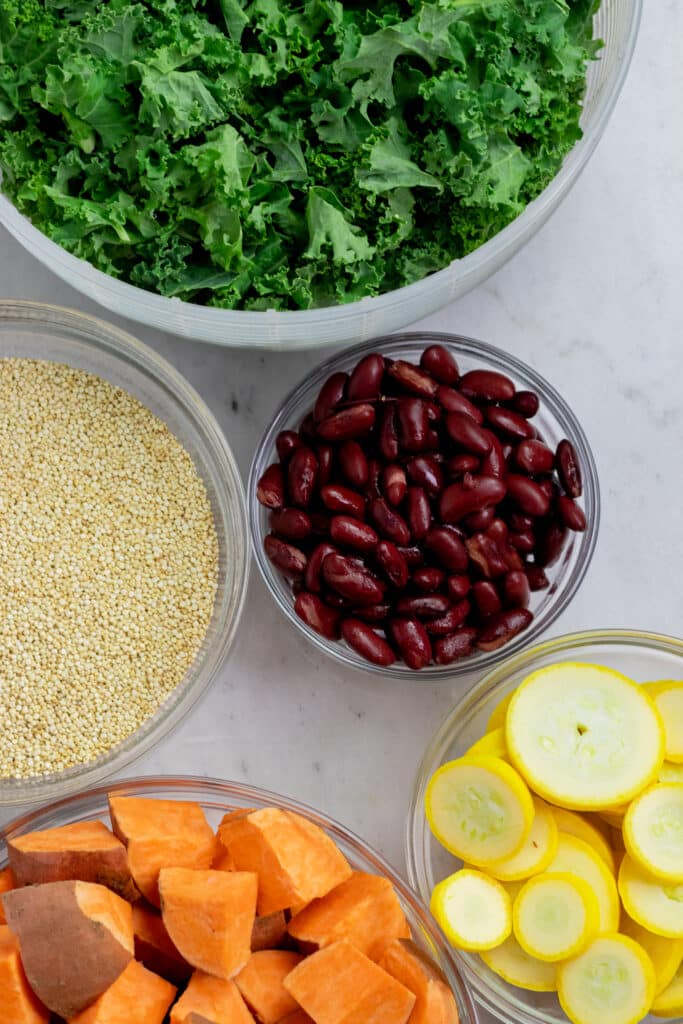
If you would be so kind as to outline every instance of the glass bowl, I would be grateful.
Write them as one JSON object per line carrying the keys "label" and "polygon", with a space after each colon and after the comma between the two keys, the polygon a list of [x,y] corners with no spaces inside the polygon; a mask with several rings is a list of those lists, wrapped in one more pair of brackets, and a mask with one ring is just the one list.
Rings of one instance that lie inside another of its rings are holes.
{"label": "glass bowl", "polygon": [[176,726],[217,675],[232,644],[244,602],[249,567],[247,526],[243,487],[232,452],[213,415],[193,388],[162,358],[128,334],[101,321],[71,311],[41,304],[0,301],[0,357],[23,357],[62,362],[91,372],[130,392],[162,420],[188,451],[207,489],[213,512],[219,547],[218,585],[212,617],[203,643],[183,679],[158,710],[133,734],[93,761],[53,774],[21,779],[0,779],[0,806],[53,799],[95,783],[107,775],[115,773],[156,744],[171,729]]}
{"label": "glass bowl", "polygon": [[445,975],[455,997],[459,1015],[459,1024],[477,1024],[477,1013],[448,944],[436,926],[428,910],[400,876],[383,858],[361,839],[332,819],[299,802],[250,785],[195,777],[153,777],[132,779],[77,794],[17,818],[0,830],[0,869],[7,864],[6,840],[30,831],[50,828],[86,820],[108,819],[107,795],[195,801],[201,805],[211,826],[216,828],[225,813],[234,809],[273,806],[301,814],[326,831],[355,869],[386,876],[394,886],[416,943],[435,960]]}
{"label": "glass bowl", "polygon": [[601,138],[622,87],[634,51],[643,0],[603,0],[594,18],[595,35],[605,42],[598,59],[589,65],[582,120],[583,135],[567,156],[559,172],[542,193],[513,222],[474,252],[416,283],[386,294],[343,305],[304,311],[278,312],[228,311],[191,304],[143,290],[110,277],[72,255],[42,234],[0,194],[0,223],[33,255],[63,280],[109,310],[143,323],[184,337],[229,346],[281,349],[303,349],[359,341],[404,327],[450,303],[485,280],[530,239],[546,221],[572,187]]}
{"label": "glass bowl", "polygon": [[[461,864],[433,838],[424,814],[425,791],[432,774],[443,763],[463,755],[469,746],[484,733],[490,714],[501,699],[519,685],[530,673],[560,660],[568,660],[600,664],[621,672],[640,682],[658,679],[683,678],[683,640],[653,633],[624,629],[606,629],[569,634],[538,645],[506,661],[488,674],[457,704],[443,722],[430,742],[418,771],[407,820],[406,849],[409,879],[427,904],[435,884],[458,868]],[[455,955],[479,1005],[505,1024],[567,1024],[567,1019],[554,993],[534,993],[510,985],[488,968],[478,956],[459,951]],[[658,1018],[647,1016],[646,1021],[654,1023]],[[683,1024],[683,1017],[673,1023]]]}
{"label": "glass bowl", "polygon": [[[254,456],[247,487],[247,500],[253,547],[258,567],[272,596],[292,624],[317,649],[333,657],[347,667],[378,673],[386,676],[431,681],[480,671],[527,646],[549,627],[567,606],[584,578],[594,551],[599,527],[600,501],[597,472],[590,447],[579,422],[558,392],[534,370],[516,358],[486,343],[459,335],[421,332],[394,335],[372,339],[332,357],[306,376],[285,399],[266,430]],[[377,350],[390,358],[417,361],[422,350],[430,344],[444,345],[452,352],[462,372],[472,369],[498,370],[510,377],[518,388],[534,390],[542,402],[533,423],[552,449],[565,437],[573,440],[583,473],[583,495],[581,499],[588,525],[584,533],[570,533],[560,559],[548,572],[551,584],[548,589],[532,593],[530,607],[535,617],[528,628],[499,650],[477,653],[447,666],[431,665],[416,672],[401,663],[385,668],[369,663],[345,643],[326,640],[296,616],[292,591],[286,580],[265,555],[263,541],[269,531],[268,512],[256,499],[256,485],[268,465],[277,460],[275,441],[281,429],[296,429],[306,414],[312,410],[316,396],[324,380],[335,371],[350,371],[364,355]]]}

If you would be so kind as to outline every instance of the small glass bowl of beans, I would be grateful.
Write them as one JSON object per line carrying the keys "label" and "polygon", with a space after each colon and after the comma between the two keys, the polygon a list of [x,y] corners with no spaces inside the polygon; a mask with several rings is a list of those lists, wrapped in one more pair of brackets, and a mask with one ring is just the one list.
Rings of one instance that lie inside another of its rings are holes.
{"label": "small glass bowl of beans", "polygon": [[529,644],[553,622],[573,597],[587,570],[595,546],[599,520],[599,490],[595,464],[583,430],[562,397],[532,369],[510,355],[480,341],[450,334],[414,333],[376,338],[333,357],[311,374],[282,402],[254,456],[248,487],[248,502],[256,559],[269,590],[287,617],[315,645],[348,666],[400,676],[417,671],[427,679],[479,670]]}

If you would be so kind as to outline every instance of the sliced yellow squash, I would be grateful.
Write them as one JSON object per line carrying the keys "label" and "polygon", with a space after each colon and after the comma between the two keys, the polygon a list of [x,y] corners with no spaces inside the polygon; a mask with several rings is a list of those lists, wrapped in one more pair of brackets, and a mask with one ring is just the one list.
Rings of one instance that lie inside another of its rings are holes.
{"label": "sliced yellow squash", "polygon": [[627,914],[646,929],[658,935],[670,938],[683,938],[683,883],[678,884],[661,880],[646,872],[626,853],[622,861],[618,878],[619,893]]}
{"label": "sliced yellow squash", "polygon": [[558,829],[552,809],[542,800],[532,794],[534,809],[534,817],[529,835],[520,850],[508,858],[488,864],[486,868],[487,872],[500,881],[509,882],[526,879],[545,870],[555,855],[558,843]]}
{"label": "sliced yellow squash", "polygon": [[462,869],[442,881],[434,888],[430,903],[431,911],[452,944],[461,949],[476,951],[491,949],[501,944],[512,931],[511,898],[502,885],[484,873],[470,869]]}
{"label": "sliced yellow squash", "polygon": [[683,783],[658,783],[642,793],[631,803],[624,819],[623,835],[626,848],[630,856],[645,870],[663,880],[683,883]]}
{"label": "sliced yellow squash", "polygon": [[651,1011],[655,1016],[667,1018],[675,1018],[683,1015],[683,963],[681,963],[674,977],[667,988],[657,995],[652,1006]]}
{"label": "sliced yellow squash", "polygon": [[621,923],[620,931],[636,941],[641,945],[652,961],[655,972],[655,995],[659,994],[672,982],[683,957],[683,939],[671,939],[656,935],[632,920],[627,914],[623,914]]}
{"label": "sliced yellow squash", "polygon": [[574,874],[546,872],[528,880],[513,903],[513,929],[518,942],[529,955],[548,962],[564,960],[579,953],[598,933],[599,909],[596,897],[588,884]]}
{"label": "sliced yellow squash", "polygon": [[615,874],[614,854],[605,836],[596,825],[583,814],[557,807],[553,807],[553,812],[559,831],[577,837],[588,843],[601,857],[611,872]]}
{"label": "sliced yellow squash", "polygon": [[560,964],[558,968],[558,994],[561,1006],[574,1024],[638,1024],[649,1012],[654,996],[655,978],[654,967],[642,947],[629,937],[615,933],[598,937],[579,955]]}
{"label": "sliced yellow squash", "polygon": [[599,932],[615,932],[619,929],[620,912],[619,895],[614,877],[601,858],[592,847],[579,838],[560,832],[557,853],[547,868],[549,872],[565,872],[574,875],[588,884],[596,897],[599,909]]}
{"label": "sliced yellow squash", "polygon": [[551,992],[556,990],[557,984],[556,978],[557,964],[541,961],[528,955],[519,944],[514,935],[510,935],[501,945],[489,951],[482,951],[481,958],[488,967],[510,984],[528,990],[538,992]]}

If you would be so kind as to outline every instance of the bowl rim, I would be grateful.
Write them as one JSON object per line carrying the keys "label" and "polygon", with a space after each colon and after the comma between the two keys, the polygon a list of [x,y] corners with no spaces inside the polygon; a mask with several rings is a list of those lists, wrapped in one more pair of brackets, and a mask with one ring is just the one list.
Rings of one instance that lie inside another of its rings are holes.
{"label": "bowl rim", "polygon": [[[408,882],[424,900],[427,887],[422,860],[419,854],[417,835],[425,832],[423,807],[426,785],[456,725],[463,727],[477,715],[485,702],[507,678],[540,656],[590,647],[595,644],[608,645],[623,645],[668,652],[683,659],[683,638],[633,627],[600,627],[595,629],[577,631],[549,638],[507,659],[487,674],[459,700],[455,702],[432,736],[419,763],[407,812],[404,836],[404,850]],[[498,993],[482,981],[469,964],[469,955],[453,948],[453,956],[457,961],[479,1007],[493,1015],[498,1020],[516,1024],[543,1024],[550,1019],[540,1010],[530,1010],[514,998],[514,986],[508,986],[513,995],[502,1004]]]}
{"label": "bowl rim", "polygon": [[[112,364],[132,366],[142,378],[151,380],[164,396],[181,410],[203,441],[205,461],[211,468],[205,482],[214,484],[221,492],[222,513],[239,536],[234,544],[226,536],[224,544],[235,549],[231,553],[232,570],[227,588],[224,575],[218,580],[225,588],[221,617],[214,622],[215,635],[210,645],[200,651],[182,679],[160,707],[134,732],[94,760],[48,776],[34,776],[24,779],[0,779],[0,807],[42,802],[94,783],[121,770],[141,757],[168,735],[206,694],[225,661],[233,645],[246,600],[251,566],[250,545],[244,486],[233,452],[214,415],[196,390],[164,357],[129,333],[96,317],[66,307],[31,301],[0,299],[0,332],[10,329],[12,323],[41,325],[45,328],[64,331],[67,343],[101,354]],[[193,670],[203,674],[187,685],[187,673]],[[167,712],[154,720],[167,703]],[[212,618],[218,606],[217,597]],[[101,372],[106,378],[106,367]]]}
{"label": "bowl rim", "polygon": [[[358,835],[335,819],[299,800],[250,784],[193,775],[160,775],[128,778],[66,796],[42,807],[24,812],[0,828],[0,867],[6,861],[8,840],[27,831],[42,820],[85,804],[93,808],[97,804],[106,803],[110,795],[144,797],[147,792],[161,798],[164,790],[175,792],[218,810],[229,809],[228,802],[231,796],[282,808],[303,815],[334,838],[342,841],[369,862],[374,870],[388,878],[417,919],[429,945],[436,950],[450,986],[456,993],[459,1010],[464,1010],[468,1018],[462,1024],[478,1024],[479,1018],[473,998],[450,947],[418,893],[382,855]],[[206,793],[216,802],[209,803]]]}
{"label": "bowl rim", "polygon": [[[284,398],[271,418],[254,452],[247,482],[247,503],[252,549],[257,566],[271,596],[280,610],[313,647],[331,657],[346,668],[369,672],[385,678],[412,679],[426,683],[455,678],[469,673],[486,671],[506,658],[526,648],[551,626],[572,600],[583,582],[595,552],[600,526],[600,486],[596,463],[585,432],[570,406],[555,388],[533,368],[517,357],[489,343],[465,335],[427,330],[384,335],[361,342],[329,356],[302,377]],[[387,667],[362,662],[348,652],[343,644],[322,638],[296,615],[293,600],[285,601],[275,581],[279,576],[264,552],[260,527],[261,507],[256,498],[256,487],[260,475],[275,455],[275,438],[295,409],[301,414],[301,392],[314,390],[337,368],[370,352],[386,349],[409,349],[418,345],[440,344],[455,347],[456,354],[465,347],[468,355],[531,383],[562,423],[580,453],[584,484],[583,499],[588,511],[588,527],[577,542],[582,545],[582,551],[562,589],[555,592],[555,597],[544,618],[534,618],[529,627],[502,648],[463,659],[446,666],[433,665],[416,672],[397,664]]]}
{"label": "bowl rim", "polygon": [[[304,350],[320,346],[311,329],[340,323],[344,326],[322,344],[329,346],[357,338],[364,322],[381,309],[389,295],[400,295],[405,308],[426,292],[439,293],[442,284],[444,293],[429,310],[433,313],[453,300],[456,282],[477,276],[481,269],[490,266],[488,274],[502,266],[548,218],[566,196],[581,175],[600,140],[621,92],[631,64],[641,22],[644,0],[629,0],[630,19],[610,88],[596,96],[594,120],[566,156],[559,170],[543,191],[508,225],[472,252],[418,281],[378,296],[368,296],[354,302],[316,309],[279,311],[228,310],[199,305],[145,290],[104,273],[86,261],[71,254],[40,231],[0,192],[0,222],[21,245],[60,278],[111,311],[135,309],[131,316],[135,321],[200,341],[231,347]],[[410,322],[401,316],[391,327],[399,328]],[[249,334],[237,335],[238,325],[243,325]],[[349,329],[357,319],[360,323],[354,335]],[[305,332],[303,340],[292,336],[300,331]]]}

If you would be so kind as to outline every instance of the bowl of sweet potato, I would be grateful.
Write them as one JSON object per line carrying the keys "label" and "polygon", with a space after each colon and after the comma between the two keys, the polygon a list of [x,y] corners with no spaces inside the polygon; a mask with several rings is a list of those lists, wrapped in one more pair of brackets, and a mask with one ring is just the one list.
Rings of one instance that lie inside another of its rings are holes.
{"label": "bowl of sweet potato", "polygon": [[14,820],[0,834],[0,1004],[3,1024],[368,1024],[477,1024],[476,1012],[446,943],[422,902],[383,858],[341,825],[301,804],[254,787],[196,778],[153,778],[123,782],[70,797]]}

